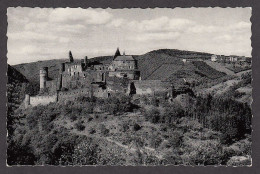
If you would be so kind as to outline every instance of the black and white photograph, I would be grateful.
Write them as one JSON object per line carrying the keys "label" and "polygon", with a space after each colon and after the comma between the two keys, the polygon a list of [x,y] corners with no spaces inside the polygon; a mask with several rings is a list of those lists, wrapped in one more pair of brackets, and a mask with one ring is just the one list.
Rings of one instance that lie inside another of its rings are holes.
{"label": "black and white photograph", "polygon": [[156,166],[252,166],[252,70],[251,23],[252,7],[223,8],[218,7],[210,8],[126,8],[118,9],[106,8],[50,8],[8,7],[7,12],[7,65],[7,137],[6,166]]}

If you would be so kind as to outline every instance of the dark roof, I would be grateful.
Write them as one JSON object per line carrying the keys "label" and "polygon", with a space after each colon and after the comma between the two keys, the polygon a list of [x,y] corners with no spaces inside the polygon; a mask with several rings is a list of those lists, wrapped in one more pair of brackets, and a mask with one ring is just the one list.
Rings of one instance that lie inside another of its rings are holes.
{"label": "dark roof", "polygon": [[123,55],[121,56],[117,56],[114,60],[114,61],[118,61],[127,60],[133,61],[136,60],[132,57],[134,56],[127,55]]}

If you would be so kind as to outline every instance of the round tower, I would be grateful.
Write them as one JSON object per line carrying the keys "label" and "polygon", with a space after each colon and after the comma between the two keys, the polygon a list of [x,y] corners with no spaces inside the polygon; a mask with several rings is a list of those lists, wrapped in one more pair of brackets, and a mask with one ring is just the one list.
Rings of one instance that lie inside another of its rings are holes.
{"label": "round tower", "polygon": [[42,67],[40,70],[40,89],[45,89],[46,87],[46,82],[48,78],[48,67]]}

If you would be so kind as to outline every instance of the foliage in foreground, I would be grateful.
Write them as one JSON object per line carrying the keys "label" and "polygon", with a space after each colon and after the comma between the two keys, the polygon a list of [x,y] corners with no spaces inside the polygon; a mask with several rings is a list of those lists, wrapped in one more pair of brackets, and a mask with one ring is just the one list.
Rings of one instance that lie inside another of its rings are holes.
{"label": "foliage in foreground", "polygon": [[[26,165],[38,164],[65,165],[160,165],[165,164],[206,165],[233,164],[235,165],[248,164],[248,161],[241,162],[239,160],[251,155],[251,141],[249,135],[251,132],[251,110],[248,105],[231,100],[207,96],[206,98],[202,97],[197,97],[196,102],[190,103],[190,108],[185,108],[177,103],[162,103],[164,105],[141,108],[142,116],[145,121],[141,124],[136,122],[130,123],[122,123],[119,130],[122,144],[130,146],[136,149],[131,151],[105,140],[108,138],[117,138],[112,129],[105,124],[104,117],[95,114],[96,110],[103,113],[111,114],[111,120],[115,119],[119,119],[117,124],[120,123],[121,114],[132,111],[132,105],[129,97],[121,98],[112,98],[107,100],[81,97],[77,99],[78,102],[53,103],[46,106],[39,106],[31,108],[16,110],[15,115],[19,121],[14,128],[15,130],[8,147],[8,164],[11,165],[21,164]],[[62,116],[66,117],[69,120],[74,123],[75,130],[79,132],[88,132],[95,137],[89,137],[82,134],[75,134],[67,128],[57,125],[55,121]],[[102,123],[96,128],[88,128],[83,124],[82,119],[89,122],[93,119],[98,122]],[[160,158],[154,154],[144,151],[145,147],[153,148],[165,155]],[[153,131],[145,133],[149,121]],[[96,116],[90,120],[90,114],[94,114]],[[152,127],[159,127],[158,130]]]}

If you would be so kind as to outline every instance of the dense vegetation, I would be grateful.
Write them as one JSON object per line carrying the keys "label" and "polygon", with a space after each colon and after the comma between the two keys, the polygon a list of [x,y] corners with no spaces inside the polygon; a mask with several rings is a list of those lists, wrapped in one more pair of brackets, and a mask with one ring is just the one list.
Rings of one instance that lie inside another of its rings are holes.
{"label": "dense vegetation", "polygon": [[[185,107],[176,101],[169,103],[165,102],[158,105],[153,98],[142,99],[146,101],[139,107],[131,102],[131,98],[124,96],[112,97],[108,99],[103,99],[83,97],[79,97],[75,102],[53,103],[46,106],[39,106],[26,109],[21,108],[15,111],[15,118],[20,121],[15,126],[15,132],[12,137],[8,150],[8,165],[20,164],[85,165],[151,165],[174,164],[199,165],[231,164],[238,165],[246,165],[250,164],[250,160],[247,156],[251,156],[251,111],[248,105],[231,100],[219,98],[214,98],[210,95],[205,98],[203,97],[192,98],[189,102],[189,108]],[[240,164],[231,159],[235,156],[245,156],[249,159]]]}
{"label": "dense vegetation", "polygon": [[8,65],[8,69],[7,73],[8,77],[7,88],[7,97],[8,101],[7,106],[7,128],[9,133],[12,133],[13,131],[12,126],[14,123],[13,115],[15,110],[19,107],[24,97],[24,95],[28,81],[25,76],[24,76],[14,68],[12,66]]}

